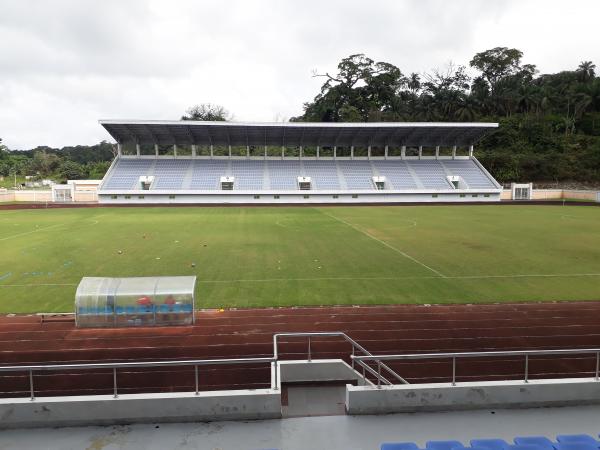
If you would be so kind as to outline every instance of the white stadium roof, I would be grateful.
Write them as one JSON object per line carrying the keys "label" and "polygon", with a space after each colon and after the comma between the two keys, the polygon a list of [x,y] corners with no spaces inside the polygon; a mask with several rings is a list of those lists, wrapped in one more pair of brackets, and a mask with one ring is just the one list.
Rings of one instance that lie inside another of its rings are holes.
{"label": "white stadium roof", "polygon": [[258,145],[281,146],[409,146],[465,146],[472,145],[498,127],[496,123],[399,122],[345,123],[334,122],[320,123],[298,122],[272,123],[187,121],[125,120],[100,120],[100,123],[117,142],[122,143],[130,142],[142,144],[187,145],[231,145],[235,146]]}

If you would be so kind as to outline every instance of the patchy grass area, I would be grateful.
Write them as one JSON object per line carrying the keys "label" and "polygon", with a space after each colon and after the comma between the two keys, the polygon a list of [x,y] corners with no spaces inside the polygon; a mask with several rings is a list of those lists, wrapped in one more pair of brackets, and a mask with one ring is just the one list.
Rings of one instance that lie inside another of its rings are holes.
{"label": "patchy grass area", "polygon": [[481,206],[233,208],[101,208],[0,211],[0,312],[72,311],[75,289],[82,276],[198,275],[197,307],[251,307],[305,305],[412,303],[453,303],[507,301],[600,300],[600,207],[518,205],[514,206]]}

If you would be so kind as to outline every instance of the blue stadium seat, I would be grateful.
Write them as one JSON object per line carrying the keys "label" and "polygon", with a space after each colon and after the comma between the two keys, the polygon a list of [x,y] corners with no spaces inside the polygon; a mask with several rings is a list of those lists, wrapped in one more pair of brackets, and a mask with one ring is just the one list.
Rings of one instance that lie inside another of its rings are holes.
{"label": "blue stadium seat", "polygon": [[126,313],[125,312],[124,308],[121,306],[117,306],[115,310],[117,315],[122,314]]}
{"label": "blue stadium seat", "polygon": [[458,448],[461,449],[465,449],[464,445],[460,442],[455,440],[443,440],[439,441],[426,441],[426,449],[431,450],[450,450]]}
{"label": "blue stadium seat", "polygon": [[598,441],[591,436],[586,434],[578,434],[574,435],[557,435],[557,441],[562,444],[564,443],[581,442],[588,443],[594,445],[598,445]]}
{"label": "blue stadium seat", "polygon": [[184,304],[182,308],[183,310],[183,312],[185,312],[189,313],[193,311],[193,307],[192,304]]}
{"label": "blue stadium seat", "polygon": [[385,443],[381,444],[380,449],[381,450],[419,450],[418,446],[415,443],[411,442],[402,442],[400,443]]}
{"label": "blue stadium seat", "polygon": [[134,314],[136,313],[136,309],[135,306],[131,305],[129,305],[125,307],[125,310],[127,314]]}
{"label": "blue stadium seat", "polygon": [[578,441],[573,441],[569,442],[559,442],[556,446],[556,450],[598,450],[598,443],[594,441],[594,443],[590,442]]}
{"label": "blue stadium seat", "polygon": [[531,444],[512,444],[514,445],[509,445],[508,450],[545,450],[545,447],[539,446],[541,445]]}
{"label": "blue stadium seat", "polygon": [[519,445],[535,445],[542,448],[544,450],[554,450],[555,448],[553,442],[549,439],[543,436],[529,436],[525,437],[515,437],[514,442]]}
{"label": "blue stadium seat", "polygon": [[181,309],[182,305],[178,304],[174,304],[173,307],[173,312],[181,312]]}
{"label": "blue stadium seat", "polygon": [[161,304],[160,306],[159,304],[159,312],[162,313],[168,313],[169,311],[169,305],[165,304]]}
{"label": "blue stadium seat", "polygon": [[494,438],[491,439],[474,439],[470,441],[471,448],[472,447],[484,448],[488,450],[506,450],[509,445],[505,440]]}

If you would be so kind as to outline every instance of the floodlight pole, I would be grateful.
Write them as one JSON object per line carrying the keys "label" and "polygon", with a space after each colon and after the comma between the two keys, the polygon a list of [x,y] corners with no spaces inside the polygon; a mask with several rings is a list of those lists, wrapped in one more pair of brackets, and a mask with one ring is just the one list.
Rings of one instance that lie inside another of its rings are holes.
{"label": "floodlight pole", "polygon": [[194,145],[193,143],[191,147],[192,149],[192,157],[196,157],[197,155],[197,151],[195,143]]}
{"label": "floodlight pole", "polygon": [[384,154],[384,158],[387,159],[388,159],[388,148],[389,148],[387,144],[385,147]]}
{"label": "floodlight pole", "polygon": [[423,147],[421,146],[419,146],[418,149],[418,159],[420,160],[422,157],[422,151]]}
{"label": "floodlight pole", "polygon": [[246,148],[246,158],[249,158],[250,156],[250,152],[249,145],[247,145]]}
{"label": "floodlight pole", "polygon": [[319,159],[320,157],[320,146],[317,146],[316,149],[316,158]]}
{"label": "floodlight pole", "polygon": [[402,146],[401,149],[401,159],[405,159],[406,155],[406,146]]}
{"label": "floodlight pole", "polygon": [[140,148],[139,142],[138,144],[136,141],[136,155],[139,157],[141,153]]}
{"label": "floodlight pole", "polygon": [[334,160],[337,156],[337,146],[334,146],[333,149],[333,154]]}
{"label": "floodlight pole", "polygon": [[177,145],[175,144],[173,144],[174,157],[177,157]]}
{"label": "floodlight pole", "polygon": [[351,159],[354,159],[354,146],[349,147],[351,148]]}
{"label": "floodlight pole", "polygon": [[299,159],[302,159],[303,157],[303,148],[302,144],[299,148]]}
{"label": "floodlight pole", "polygon": [[155,143],[154,145],[155,155],[157,158],[159,155],[159,148],[158,144]]}
{"label": "floodlight pole", "polygon": [[471,145],[469,147],[469,155],[472,159],[473,156],[473,153],[474,147],[475,146]]}
{"label": "floodlight pole", "polygon": [[264,158],[267,159],[267,145],[264,145]]}
{"label": "floodlight pole", "polygon": [[232,150],[231,145],[228,145],[228,155],[230,159],[232,155]]}
{"label": "floodlight pole", "polygon": [[368,159],[371,159],[371,145],[369,145],[368,148]]}
{"label": "floodlight pole", "polygon": [[284,159],[285,157],[285,146],[282,145],[281,148],[281,158]]}
{"label": "floodlight pole", "polygon": [[454,160],[456,157],[457,147],[458,146],[454,145],[452,151],[452,159]]}
{"label": "floodlight pole", "polygon": [[435,155],[436,159],[439,159],[440,147],[438,146],[436,146],[435,151]]}
{"label": "floodlight pole", "polygon": [[117,153],[119,157],[122,156],[122,147],[121,143],[117,143]]}
{"label": "floodlight pole", "polygon": [[212,159],[214,154],[213,147],[212,143],[211,145],[210,143],[210,158]]}

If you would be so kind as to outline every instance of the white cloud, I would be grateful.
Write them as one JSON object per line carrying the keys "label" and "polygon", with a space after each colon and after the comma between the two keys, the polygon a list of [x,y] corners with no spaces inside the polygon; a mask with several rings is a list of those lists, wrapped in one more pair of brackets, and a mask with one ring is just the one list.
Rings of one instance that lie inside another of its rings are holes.
{"label": "white cloud", "polygon": [[109,137],[96,121],[101,118],[179,118],[188,106],[208,101],[226,106],[238,120],[268,120],[300,114],[304,103],[315,96],[323,80],[311,77],[311,70],[332,71],[341,58],[362,51],[373,59],[391,62],[406,73],[425,71],[452,61],[466,65],[475,52],[500,45],[517,47],[525,52],[525,60],[548,72],[574,68],[582,59],[593,59],[599,64],[600,35],[594,32],[596,17],[600,16],[598,1],[573,0],[569,4],[540,0],[421,0],[325,1],[261,0],[181,1],[155,0],[4,0],[0,6],[0,136],[10,148],[29,148],[39,145],[57,146],[94,143]]}

